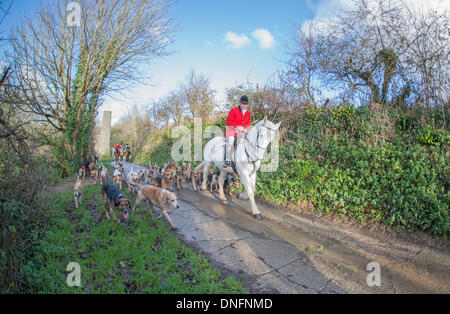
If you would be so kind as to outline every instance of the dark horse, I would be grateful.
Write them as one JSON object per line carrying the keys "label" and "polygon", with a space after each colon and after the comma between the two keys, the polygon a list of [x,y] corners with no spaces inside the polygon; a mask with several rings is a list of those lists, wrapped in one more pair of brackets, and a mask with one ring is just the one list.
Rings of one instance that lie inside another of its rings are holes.
{"label": "dark horse", "polygon": [[125,160],[128,162],[130,158],[131,153],[129,148],[127,149],[126,147],[125,152]]}
{"label": "dark horse", "polygon": [[123,155],[121,149],[120,149],[116,147],[114,149],[115,162],[116,161],[120,159],[122,162],[123,158]]}

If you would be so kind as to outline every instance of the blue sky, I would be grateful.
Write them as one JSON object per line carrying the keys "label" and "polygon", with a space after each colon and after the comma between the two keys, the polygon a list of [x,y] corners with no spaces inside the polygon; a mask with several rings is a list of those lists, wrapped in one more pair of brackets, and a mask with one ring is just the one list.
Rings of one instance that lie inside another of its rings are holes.
{"label": "blue sky", "polygon": [[[272,1],[264,0],[230,0],[226,1],[210,0],[180,0],[170,11],[175,23],[179,24],[179,31],[174,35],[175,43],[170,47],[174,54],[160,61],[149,69],[154,74],[154,81],[165,86],[172,85],[174,89],[176,84],[181,81],[191,69],[204,74],[210,78],[213,86],[217,91],[218,100],[224,100],[224,88],[233,86],[237,82],[265,82],[271,74],[282,66],[276,59],[283,58],[288,33],[293,30],[292,23],[300,23],[312,15],[311,11],[304,2],[296,0]],[[273,39],[273,45],[262,48],[257,39],[251,34],[258,29],[265,29]],[[226,33],[247,39],[242,46],[238,45],[239,41],[231,42],[225,39]]]}
{"label": "blue sky", "polygon": [[[311,19],[324,19],[332,17],[335,9],[351,6],[351,0],[183,0],[179,0],[170,8],[169,15],[178,27],[177,32],[173,34],[174,43],[168,47],[172,54],[162,59],[156,59],[150,64],[143,64],[142,68],[146,74],[151,76],[151,80],[146,81],[146,85],[138,85],[131,89],[122,91],[122,95],[107,95],[98,115],[101,121],[102,110],[113,110],[113,124],[131,108],[133,103],[142,107],[169,93],[177,87],[191,70],[204,74],[210,79],[212,88],[217,91],[216,98],[219,104],[225,102],[225,88],[235,86],[236,84],[249,82],[263,84],[278,70],[283,69],[284,65],[279,61],[286,58],[286,46],[290,40],[290,35],[294,30],[294,24],[299,26]],[[0,27],[0,31],[8,29],[11,25],[19,20],[22,13],[32,14],[37,1],[25,0],[15,0],[10,14]],[[406,0],[419,3],[422,0]]]}

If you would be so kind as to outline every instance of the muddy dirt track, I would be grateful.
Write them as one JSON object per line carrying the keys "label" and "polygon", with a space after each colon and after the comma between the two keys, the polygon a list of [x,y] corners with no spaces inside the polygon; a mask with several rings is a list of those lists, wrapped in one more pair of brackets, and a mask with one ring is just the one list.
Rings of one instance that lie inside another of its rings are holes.
{"label": "muddy dirt track", "polygon": [[[176,191],[179,199],[180,208],[170,214],[179,229],[175,232],[186,244],[203,251],[207,258],[214,264],[243,282],[248,289],[256,293],[450,293],[450,258],[447,244],[439,248],[382,236],[377,237],[294,214],[286,210],[258,202],[258,206],[264,217],[263,221],[256,220],[251,216],[248,200],[229,199],[229,205],[221,205],[217,194],[206,191],[194,192],[191,184],[185,184],[180,191]],[[374,283],[375,268],[367,268],[372,261],[380,265],[380,286],[369,286],[367,281]],[[137,170],[138,166],[125,163],[126,173],[132,169]]]}

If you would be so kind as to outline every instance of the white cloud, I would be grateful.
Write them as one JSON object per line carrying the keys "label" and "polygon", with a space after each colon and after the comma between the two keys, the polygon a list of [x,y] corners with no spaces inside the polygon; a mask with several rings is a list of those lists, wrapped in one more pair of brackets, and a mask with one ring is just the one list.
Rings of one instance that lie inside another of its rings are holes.
{"label": "white cloud", "polygon": [[261,48],[263,49],[267,49],[271,48],[275,45],[275,41],[273,36],[272,35],[268,30],[264,29],[256,29],[256,30],[252,32],[252,36],[259,42]]}
{"label": "white cloud", "polygon": [[314,12],[314,16],[311,20],[306,20],[301,26],[301,30],[307,34],[311,32],[315,33],[318,32],[327,32],[331,30],[329,28],[332,23],[336,21],[336,14],[339,10],[346,9],[350,9],[355,7],[355,2],[352,0],[321,0],[314,4],[308,1],[308,7]]}
{"label": "white cloud", "polygon": [[236,49],[238,49],[250,44],[250,41],[248,37],[244,34],[239,35],[230,31],[229,31],[225,34],[225,38],[224,41],[229,43],[231,44],[231,48]]}

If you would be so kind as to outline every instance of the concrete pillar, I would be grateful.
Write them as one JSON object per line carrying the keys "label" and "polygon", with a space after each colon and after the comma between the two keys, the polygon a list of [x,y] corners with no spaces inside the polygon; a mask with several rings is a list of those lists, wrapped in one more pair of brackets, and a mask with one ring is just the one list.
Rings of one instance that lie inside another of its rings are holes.
{"label": "concrete pillar", "polygon": [[110,145],[111,137],[111,118],[112,112],[110,111],[105,111],[103,112],[103,116],[102,125],[100,131],[98,145],[98,150],[99,156],[103,157],[109,157],[111,153],[111,143]]}

